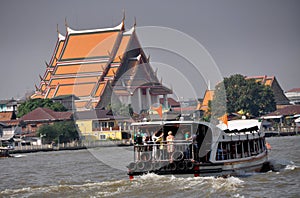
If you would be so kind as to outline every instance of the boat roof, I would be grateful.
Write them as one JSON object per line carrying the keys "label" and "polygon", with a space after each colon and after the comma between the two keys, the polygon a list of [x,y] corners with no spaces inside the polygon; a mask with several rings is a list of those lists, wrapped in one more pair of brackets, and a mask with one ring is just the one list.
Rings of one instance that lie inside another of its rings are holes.
{"label": "boat roof", "polygon": [[222,130],[227,130],[225,129],[234,130],[239,130],[247,128],[255,127],[256,126],[260,129],[262,122],[256,119],[241,119],[237,120],[232,120],[228,121],[228,126],[222,123],[223,124],[219,124],[216,126]]}

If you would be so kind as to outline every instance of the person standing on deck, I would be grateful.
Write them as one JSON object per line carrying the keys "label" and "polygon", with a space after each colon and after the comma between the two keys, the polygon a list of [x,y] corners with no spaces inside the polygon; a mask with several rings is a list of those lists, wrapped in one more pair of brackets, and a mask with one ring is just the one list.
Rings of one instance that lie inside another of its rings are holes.
{"label": "person standing on deck", "polygon": [[167,138],[166,136],[167,146],[167,151],[169,155],[169,160],[170,158],[171,162],[173,161],[172,156],[173,153],[175,149],[174,144],[174,136],[172,135],[172,131],[169,131],[168,134]]}

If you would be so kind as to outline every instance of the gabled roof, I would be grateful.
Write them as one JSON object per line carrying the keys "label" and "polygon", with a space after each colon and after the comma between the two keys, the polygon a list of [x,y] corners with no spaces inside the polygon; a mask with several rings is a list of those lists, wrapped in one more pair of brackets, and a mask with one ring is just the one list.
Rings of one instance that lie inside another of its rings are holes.
{"label": "gabled roof", "polygon": [[295,88],[291,89],[287,91],[286,90],[286,94],[288,92],[300,92],[300,88]]}
{"label": "gabled roof", "polygon": [[19,119],[25,122],[28,121],[49,121],[66,120],[70,120],[72,117],[72,112],[56,112],[52,110],[47,108],[43,108],[39,107],[23,116]]}
{"label": "gabled roof", "polygon": [[284,116],[293,115],[300,114],[300,105],[290,105],[288,106],[277,110],[262,117],[275,116]]}
{"label": "gabled roof", "polygon": [[102,31],[103,30],[96,31],[98,30],[92,31],[93,30],[87,31],[69,31],[64,45],[63,50],[59,59],[61,61],[74,60],[102,57],[109,57],[109,53],[112,52],[115,43],[120,33],[121,29],[114,29],[110,30]]}
{"label": "gabled roof", "polygon": [[[125,32],[124,25],[124,17],[122,22],[116,27],[85,30],[74,30],[67,26],[66,37],[59,34],[55,49],[50,62],[47,66],[45,74],[41,79],[40,87],[36,89],[36,93],[30,97],[35,98],[51,98],[63,95],[73,94],[80,98],[75,103],[75,107],[79,107],[82,110],[89,108],[95,107],[97,103],[101,103],[108,95],[107,83],[114,87],[119,78],[125,74],[129,76],[127,86],[139,86],[150,82],[159,83],[157,78],[148,62],[135,33],[135,25],[129,30]],[[151,87],[151,94],[171,93],[171,91],[160,84],[161,86]],[[135,67],[140,64],[145,64],[141,67]],[[105,97],[102,97],[104,93]]]}
{"label": "gabled roof", "polygon": [[115,118],[111,111],[111,110],[96,109],[94,110],[84,111],[80,111],[75,113],[75,119],[78,120],[114,120]]}
{"label": "gabled roof", "polygon": [[[180,107],[180,103],[175,100],[172,98],[167,98],[168,104],[172,107]],[[162,98],[159,99],[160,104],[163,104],[164,103],[164,99]]]}

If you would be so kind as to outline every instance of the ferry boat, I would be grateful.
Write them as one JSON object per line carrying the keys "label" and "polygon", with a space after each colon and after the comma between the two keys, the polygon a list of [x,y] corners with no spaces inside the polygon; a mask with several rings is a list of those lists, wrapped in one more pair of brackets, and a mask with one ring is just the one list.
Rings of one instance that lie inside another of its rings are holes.
{"label": "ferry boat", "polygon": [[191,174],[195,176],[233,176],[245,174],[247,172],[261,171],[267,163],[268,157],[264,132],[260,130],[261,126],[261,121],[253,119],[237,120],[228,121],[228,125],[222,124],[216,126],[210,123],[206,122],[179,119],[178,121],[147,121],[137,122],[132,124],[134,132],[134,160],[127,166],[129,178],[133,179],[135,175],[142,175],[148,173],[153,173],[161,175],[170,174],[174,175],[179,174]]}

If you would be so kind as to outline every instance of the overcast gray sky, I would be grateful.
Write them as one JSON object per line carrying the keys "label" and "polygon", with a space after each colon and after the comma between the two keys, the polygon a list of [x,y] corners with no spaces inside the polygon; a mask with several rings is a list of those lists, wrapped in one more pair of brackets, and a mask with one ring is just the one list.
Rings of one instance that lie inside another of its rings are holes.
{"label": "overcast gray sky", "polygon": [[[283,89],[287,90],[300,86],[299,76],[300,72],[300,1],[294,0],[235,0],[179,1],[171,0],[167,1],[157,0],[146,1],[134,0],[123,1],[113,0],[104,1],[94,0],[29,0],[25,1],[9,0],[0,0],[0,48],[1,70],[0,74],[1,84],[0,100],[13,97],[18,98],[23,96],[25,92],[34,89],[34,84],[39,84],[39,74],[43,75],[46,67],[44,61],[49,62],[57,39],[56,24],[59,24],[60,31],[64,34],[65,30],[64,21],[66,16],[70,27],[74,29],[87,29],[109,27],[119,24],[122,18],[122,9],[126,10],[126,27],[130,29],[136,16],[138,27],[147,26],[158,26],[167,27],[181,31],[192,37],[202,44],[212,57],[218,66],[223,77],[238,73],[245,75],[275,75]],[[172,75],[165,75],[165,69],[159,69],[159,75],[163,77],[165,83],[178,89],[178,95],[185,95],[190,98],[193,94],[181,92],[185,88],[179,87]],[[196,96],[202,97],[206,86],[203,79],[192,78],[195,85],[199,79],[199,85],[196,89]],[[173,63],[159,58],[163,53],[151,52],[151,60],[171,65]]]}

